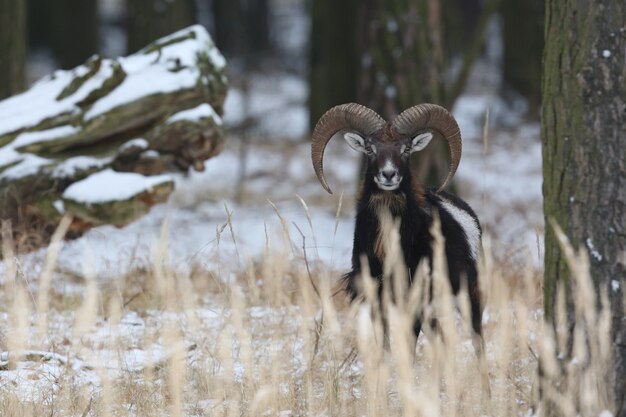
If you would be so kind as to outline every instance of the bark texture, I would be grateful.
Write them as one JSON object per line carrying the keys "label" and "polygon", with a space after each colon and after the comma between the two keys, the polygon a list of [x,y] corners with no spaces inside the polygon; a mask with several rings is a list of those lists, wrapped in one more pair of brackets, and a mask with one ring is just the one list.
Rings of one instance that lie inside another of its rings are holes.
{"label": "bark texture", "polygon": [[[552,218],[560,225],[575,246],[587,248],[591,263],[591,273],[597,290],[608,286],[613,318],[612,336],[615,359],[614,375],[608,375],[614,382],[615,405],[614,416],[626,417],[626,322],[623,302],[626,272],[625,248],[626,242],[626,2],[619,1],[548,0],[546,4],[546,33],[544,59],[542,119],[543,159],[544,182],[543,188],[546,223]],[[546,318],[553,319],[557,284],[567,286],[569,273],[552,229],[548,226],[546,231],[545,278],[544,288]]]}
{"label": "bark texture", "polygon": [[26,0],[0,0],[0,99],[20,92],[24,88],[25,82],[25,76],[26,32]]}

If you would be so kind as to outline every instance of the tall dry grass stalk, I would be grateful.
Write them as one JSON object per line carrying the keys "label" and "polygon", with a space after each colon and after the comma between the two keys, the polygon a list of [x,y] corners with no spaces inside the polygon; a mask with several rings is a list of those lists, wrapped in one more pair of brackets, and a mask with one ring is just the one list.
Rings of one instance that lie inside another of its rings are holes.
{"label": "tall dry grass stalk", "polygon": [[[220,276],[221,266],[211,273],[220,282],[209,287],[171,268],[168,259],[167,224],[152,250],[153,267],[144,276],[145,302],[134,306],[123,301],[125,277],[116,286],[101,285],[87,266],[80,304],[71,311],[56,311],[50,305],[47,292],[64,278],[53,267],[59,250],[52,247],[41,276],[31,281],[38,287],[37,297],[29,296],[29,288],[17,272],[10,232],[3,228],[4,281],[0,292],[7,344],[0,358],[0,406],[2,416],[266,416],[521,416],[556,404],[563,415],[597,415],[609,405],[611,391],[603,377],[610,366],[610,312],[603,292],[600,310],[596,310],[586,255],[563,244],[574,275],[575,327],[571,333],[565,324],[564,296],[560,296],[559,323],[554,329],[544,324],[534,270],[514,276],[492,258],[488,239],[480,263],[480,282],[486,305],[484,320],[484,346],[472,334],[466,289],[454,298],[450,292],[441,234],[433,228],[436,243],[433,270],[421,264],[413,286],[409,288],[394,227],[387,240],[386,289],[379,300],[376,282],[364,271],[362,301],[349,305],[338,288],[337,273],[320,263],[314,238],[309,239],[274,206],[282,226],[282,241],[267,241],[265,256],[256,260],[238,259],[241,273]],[[423,332],[416,344],[411,328],[416,314],[423,315]],[[218,236],[228,228],[229,238],[237,241],[237,232],[228,219]],[[308,228],[314,232],[314,223],[307,213]],[[540,355],[544,374],[537,373]],[[434,299],[428,300],[432,281]]]}
{"label": "tall dry grass stalk", "polygon": [[557,287],[555,315],[552,323],[545,323],[544,334],[540,347],[542,376],[539,381],[540,411],[547,410],[552,416],[600,415],[611,409],[613,402],[613,381],[611,377],[613,373],[612,341],[610,337],[612,318],[608,294],[608,279],[606,285],[600,287],[599,294],[595,289],[589,271],[589,258],[586,249],[575,250],[559,226],[554,222],[552,225],[566,260],[570,274],[570,282],[567,289],[562,286]]}

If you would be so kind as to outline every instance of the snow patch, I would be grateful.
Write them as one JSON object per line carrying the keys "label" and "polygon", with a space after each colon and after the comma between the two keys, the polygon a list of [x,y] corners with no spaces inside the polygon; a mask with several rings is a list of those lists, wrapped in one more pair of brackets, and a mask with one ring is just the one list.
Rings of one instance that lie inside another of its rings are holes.
{"label": "snow patch", "polygon": [[79,132],[80,128],[68,125],[63,126],[42,131],[27,132],[21,134],[10,144],[12,148],[16,149],[30,144],[44,142],[53,140],[68,136],[70,136]]}
{"label": "snow patch", "polygon": [[604,51],[603,49],[602,56],[605,58],[610,58],[612,54],[611,54],[610,50],[606,49]]}
{"label": "snow patch", "polygon": [[620,282],[618,280],[614,279],[611,282],[611,287],[614,292],[618,292],[620,288]]}
{"label": "snow patch", "polygon": [[603,255],[598,252],[594,246],[592,241],[591,238],[587,238],[586,241],[586,245],[589,250],[590,254],[599,262],[603,260]]}
{"label": "snow patch", "polygon": [[397,31],[399,27],[397,22],[395,19],[389,18],[387,21],[386,27],[388,32],[393,32],[391,33],[397,32]]}
{"label": "snow patch", "polygon": [[95,204],[116,201],[121,201],[130,199],[136,195],[149,190],[156,186],[169,182],[173,182],[172,177],[168,175],[146,176],[135,173],[126,173],[116,172],[111,169],[108,169],[94,174],[83,180],[77,182],[68,187],[63,194],[63,199],[89,204]]}
{"label": "snow patch", "polygon": [[66,160],[53,169],[52,176],[56,178],[64,178],[73,177],[77,171],[86,171],[92,169],[99,169],[110,163],[113,159],[112,157],[98,158],[87,156],[76,156]]}
{"label": "snow patch", "polygon": [[[97,102],[85,116],[85,120],[90,120],[126,103],[159,94],[194,88],[200,75],[200,71],[196,64],[201,54],[206,53],[214,66],[221,69],[225,66],[225,60],[215,46],[207,31],[201,25],[195,25],[156,41],[156,45],[164,45],[160,49],[149,53],[144,49],[135,55],[119,58],[118,62],[126,74],[126,78],[117,88]],[[193,36],[188,39],[171,45],[166,44],[171,40],[188,36],[192,32]]]}
{"label": "snow patch", "polygon": [[224,104],[224,123],[227,128],[239,125],[249,118],[255,120],[256,125],[250,129],[257,135],[280,140],[288,139],[293,140],[301,139],[310,134],[308,109],[306,105],[308,94],[308,87],[304,79],[285,73],[277,75],[254,74],[249,76],[250,89],[247,93],[236,88],[230,88]]}
{"label": "snow patch", "polygon": [[65,212],[64,204],[62,200],[55,200],[53,203],[54,208],[61,214],[64,214]]}
{"label": "snow patch", "polygon": [[148,148],[149,144],[147,140],[143,138],[136,138],[130,140],[122,145],[119,149],[122,153],[123,152],[132,148],[138,148],[143,150]]}
{"label": "snow patch", "polygon": [[211,61],[216,68],[219,69],[224,69],[226,66],[226,60],[222,54],[221,54],[217,48],[213,47],[208,50],[208,56]]}
{"label": "snow patch", "polygon": [[53,161],[31,154],[20,154],[20,158],[14,162],[18,162],[13,166],[0,173],[0,179],[15,179],[37,174],[42,166],[48,165]]}
{"label": "snow patch", "polygon": [[181,111],[171,116],[166,122],[166,124],[169,124],[181,121],[189,121],[196,122],[206,118],[212,118],[217,125],[222,125],[222,120],[220,116],[216,113],[212,106],[207,103],[204,103],[194,108]]}
{"label": "snow patch", "polygon": [[23,159],[23,155],[13,149],[9,146],[11,145],[0,148],[0,168],[16,163]]}
{"label": "snow patch", "polygon": [[160,157],[160,153],[158,151],[154,150],[147,150],[141,153],[142,158],[143,157],[156,159]]}

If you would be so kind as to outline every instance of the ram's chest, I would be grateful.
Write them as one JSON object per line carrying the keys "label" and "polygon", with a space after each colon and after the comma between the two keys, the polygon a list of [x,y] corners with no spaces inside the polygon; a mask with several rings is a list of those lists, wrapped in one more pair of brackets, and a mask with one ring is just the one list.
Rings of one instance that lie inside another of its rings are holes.
{"label": "ram's chest", "polygon": [[374,254],[380,263],[384,264],[387,254],[392,253],[399,253],[396,251],[401,251],[400,243],[399,228],[402,215],[406,209],[406,199],[403,194],[385,193],[381,193],[371,197],[369,203],[369,207],[376,220],[377,226],[375,230],[375,237],[373,240],[373,250]]}

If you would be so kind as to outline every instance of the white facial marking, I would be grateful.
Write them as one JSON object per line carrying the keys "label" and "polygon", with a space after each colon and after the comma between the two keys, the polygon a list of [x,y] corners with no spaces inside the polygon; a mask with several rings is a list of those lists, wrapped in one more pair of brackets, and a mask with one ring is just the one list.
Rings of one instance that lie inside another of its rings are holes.
{"label": "white facial marking", "polygon": [[411,152],[421,151],[423,149],[427,146],[433,137],[433,133],[427,132],[418,135],[412,139],[411,146]]}
{"label": "white facial marking", "polygon": [[[382,169],[381,168],[375,177],[374,176],[374,181],[380,189],[386,191],[390,191],[395,190],[399,187],[402,177],[398,174],[396,166],[391,159],[387,159]],[[389,180],[384,176],[383,172],[394,172],[394,176]]]}
{"label": "white facial marking", "polygon": [[344,135],[344,139],[348,144],[351,148],[359,152],[366,153],[365,144],[365,140],[359,135],[355,133],[351,132],[345,132]]}
{"label": "white facial marking", "polygon": [[401,145],[400,150],[401,155],[402,154],[402,152],[403,154],[406,149],[406,145]]}
{"label": "white facial marking", "polygon": [[393,171],[397,170],[397,168],[391,159],[387,159],[383,168],[382,171],[389,171],[393,170]]}
{"label": "white facial marking", "polygon": [[470,254],[473,260],[477,259],[480,242],[480,232],[477,224],[474,218],[469,213],[446,200],[442,200],[442,205],[445,209],[463,229],[465,233],[467,242],[470,250]]}

